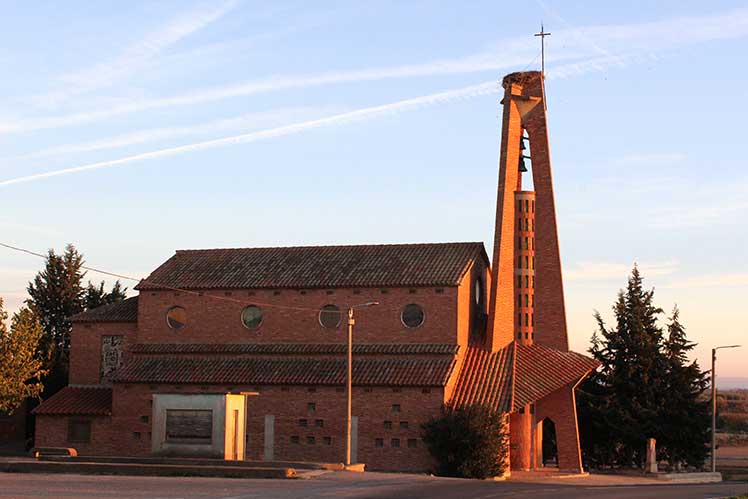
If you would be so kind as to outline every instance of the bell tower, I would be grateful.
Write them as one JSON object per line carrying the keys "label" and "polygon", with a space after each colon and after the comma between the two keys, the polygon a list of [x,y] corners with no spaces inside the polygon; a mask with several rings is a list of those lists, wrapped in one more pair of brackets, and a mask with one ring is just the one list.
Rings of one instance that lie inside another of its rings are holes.
{"label": "bell tower", "polygon": [[[504,89],[501,145],[490,303],[487,333],[487,347],[492,351],[499,351],[513,341],[528,345],[537,343],[563,351],[568,351],[567,330],[552,181],[543,79],[541,71],[511,73],[501,81]],[[528,162],[531,170],[532,189],[523,189],[523,175],[529,181]]]}

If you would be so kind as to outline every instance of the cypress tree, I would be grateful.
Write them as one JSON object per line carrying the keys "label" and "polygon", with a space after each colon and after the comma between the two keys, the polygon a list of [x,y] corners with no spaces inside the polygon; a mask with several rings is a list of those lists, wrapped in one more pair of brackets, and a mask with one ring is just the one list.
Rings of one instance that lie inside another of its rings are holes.
{"label": "cypress tree", "polygon": [[710,415],[709,400],[701,396],[709,386],[709,376],[700,369],[697,361],[689,362],[687,355],[697,345],[687,340],[685,328],[679,321],[679,308],[674,308],[667,327],[668,334],[663,350],[667,363],[666,384],[667,388],[665,394],[666,402],[662,416],[662,432],[661,441],[662,457],[678,467],[681,463],[701,468],[708,455],[707,443],[710,436]]}

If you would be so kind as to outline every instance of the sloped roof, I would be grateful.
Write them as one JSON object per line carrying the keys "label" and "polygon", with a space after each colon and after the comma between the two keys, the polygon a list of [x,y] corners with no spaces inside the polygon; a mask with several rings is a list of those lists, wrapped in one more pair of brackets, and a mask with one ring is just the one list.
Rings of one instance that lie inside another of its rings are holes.
{"label": "sloped roof", "polygon": [[74,322],[137,322],[138,302],[138,297],[134,296],[121,301],[91,309],[71,316],[70,320]]}
{"label": "sloped roof", "polygon": [[479,242],[459,243],[407,244],[375,245],[218,249],[196,250],[180,250],[135,287],[140,290],[177,288],[186,289],[203,289],[322,288],[357,287],[454,286],[458,284],[474,260],[481,258],[488,262],[483,244]]}
{"label": "sloped roof", "polygon": [[514,357],[514,344],[512,343],[500,351],[492,353],[481,348],[472,347],[467,350],[452,399],[452,405],[457,407],[461,406],[480,405],[490,407],[503,413],[511,411],[511,398],[512,368]]}
{"label": "sloped roof", "polygon": [[599,366],[599,362],[594,359],[572,351],[562,351],[539,344],[527,345],[518,344],[515,369],[514,398],[514,407],[517,409],[546,396],[561,387],[581,379]]}
{"label": "sloped roof", "polygon": [[40,415],[111,415],[112,397],[112,388],[96,386],[67,386],[42,403],[32,411],[33,414]]}
{"label": "sloped roof", "polygon": [[[345,383],[346,363],[344,359],[284,359],[262,358],[206,358],[200,359],[180,357],[136,358],[130,360],[116,378],[114,382],[137,383],[249,384],[253,385],[270,384],[340,385]],[[353,361],[353,385],[444,386],[452,371],[454,360],[452,356],[435,359],[358,359]]]}
{"label": "sloped roof", "polygon": [[[130,352],[141,354],[270,354],[303,355],[345,354],[348,345],[340,343],[315,344],[303,343],[258,343],[236,344],[198,344],[188,343],[166,344],[150,344],[142,343],[132,345]],[[453,355],[457,353],[459,346],[454,344],[426,344],[416,343],[394,344],[354,343],[353,348],[353,354],[411,355],[416,354]]]}
{"label": "sloped roof", "polygon": [[572,351],[562,351],[538,344],[526,345],[513,342],[500,351],[492,353],[481,348],[472,347],[467,350],[456,382],[455,389],[450,402],[452,406],[484,405],[500,412],[513,412],[548,395],[554,391],[572,382],[580,380],[600,364],[595,360]]}

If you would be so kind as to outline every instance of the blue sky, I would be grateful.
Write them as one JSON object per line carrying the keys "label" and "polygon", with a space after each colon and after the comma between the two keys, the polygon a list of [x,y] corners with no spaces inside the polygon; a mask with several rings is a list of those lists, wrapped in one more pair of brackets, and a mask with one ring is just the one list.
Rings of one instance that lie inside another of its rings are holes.
{"label": "blue sky", "polygon": [[[748,180],[742,152],[748,107],[745,60],[748,32],[748,6],[740,2],[568,2],[541,0],[526,2],[258,2],[240,0],[221,2],[5,2],[0,20],[0,94],[0,240],[42,252],[74,242],[92,266],[142,277],[179,248],[482,240],[491,254],[501,108],[498,82],[506,72],[539,67],[538,29],[541,19],[552,34],[547,44],[549,127],[572,348],[583,352],[594,329],[593,310],[610,318],[610,307],[634,262],[639,264],[660,305],[668,311],[677,303],[703,366],[713,345],[748,341],[742,306],[748,291],[747,242]],[[25,287],[42,261],[3,250],[0,254],[0,294],[12,312],[25,299]],[[721,375],[748,376],[745,349],[721,352]]]}

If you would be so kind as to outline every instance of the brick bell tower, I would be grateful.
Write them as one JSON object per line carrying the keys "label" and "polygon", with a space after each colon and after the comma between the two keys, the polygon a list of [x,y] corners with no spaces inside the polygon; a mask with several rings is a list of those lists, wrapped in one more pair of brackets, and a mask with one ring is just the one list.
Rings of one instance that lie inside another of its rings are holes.
{"label": "brick bell tower", "polygon": [[[559,350],[568,351],[567,331],[556,222],[543,87],[540,71],[511,73],[504,78],[502,84],[504,88],[502,134],[492,272],[491,295],[487,336],[488,347],[493,351],[500,350],[516,339],[518,343],[530,345],[536,342]],[[531,160],[533,190],[523,190],[523,177]]]}
{"label": "brick bell tower", "polygon": [[[568,340],[549,150],[543,77],[540,71],[510,73],[501,81],[504,89],[501,146],[491,289],[486,348],[495,353],[510,346],[515,354],[516,364],[524,369],[528,362],[542,363],[545,354],[536,355],[534,361],[525,361],[541,350],[547,354],[569,355]],[[524,470],[542,467],[542,421],[547,418],[554,422],[557,435],[557,455],[559,468],[565,471],[582,471],[574,395],[577,381],[566,383],[538,364],[531,381],[517,369],[514,383],[553,383],[560,387],[551,394],[521,404],[509,414],[511,451],[510,456],[511,469]]]}

